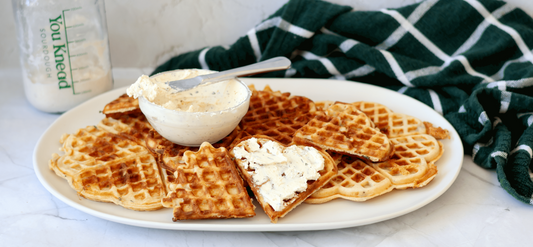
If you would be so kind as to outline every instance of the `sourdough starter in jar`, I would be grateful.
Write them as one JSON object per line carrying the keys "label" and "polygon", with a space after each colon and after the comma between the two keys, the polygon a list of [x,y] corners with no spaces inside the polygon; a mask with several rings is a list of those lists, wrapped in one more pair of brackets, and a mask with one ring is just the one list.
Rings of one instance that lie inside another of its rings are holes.
{"label": "sourdough starter in jar", "polygon": [[17,26],[23,82],[27,99],[37,109],[47,112],[64,112],[94,96],[109,90],[113,87],[104,4],[103,0],[12,0]]}

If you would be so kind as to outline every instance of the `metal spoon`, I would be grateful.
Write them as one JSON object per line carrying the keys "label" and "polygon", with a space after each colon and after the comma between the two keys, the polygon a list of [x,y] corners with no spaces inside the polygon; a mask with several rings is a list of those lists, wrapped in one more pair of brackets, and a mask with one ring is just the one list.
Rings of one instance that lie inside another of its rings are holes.
{"label": "metal spoon", "polygon": [[282,70],[290,68],[291,62],[288,58],[280,56],[260,62],[253,64],[228,70],[220,72],[204,75],[199,76],[192,78],[167,82],[170,87],[178,91],[184,91],[189,90],[203,84],[213,83],[222,81],[234,78],[240,76],[245,76],[268,72]]}

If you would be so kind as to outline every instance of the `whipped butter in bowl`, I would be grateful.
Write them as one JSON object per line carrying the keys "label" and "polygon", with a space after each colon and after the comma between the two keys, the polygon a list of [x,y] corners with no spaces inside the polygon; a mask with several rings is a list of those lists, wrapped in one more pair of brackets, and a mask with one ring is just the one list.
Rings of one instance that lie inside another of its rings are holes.
{"label": "whipped butter in bowl", "polygon": [[179,92],[169,87],[165,82],[191,78],[201,75],[213,73],[215,71],[193,69],[163,72],[150,77],[143,75],[133,84],[127,90],[128,95],[135,98],[139,98],[139,105],[142,111],[156,131],[167,139],[177,144],[188,146],[199,146],[204,141],[212,143],[219,141],[233,131],[247,111],[248,109],[251,92],[245,84],[237,78],[211,84],[201,85],[193,89]]}

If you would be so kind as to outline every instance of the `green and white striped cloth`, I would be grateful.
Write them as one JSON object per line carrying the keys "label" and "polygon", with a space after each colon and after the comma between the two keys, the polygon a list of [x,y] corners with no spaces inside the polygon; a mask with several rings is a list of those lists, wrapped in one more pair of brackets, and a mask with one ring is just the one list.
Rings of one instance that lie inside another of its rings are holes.
{"label": "green and white striped cloth", "polygon": [[532,204],[533,187],[531,167],[533,138],[533,19],[520,9],[501,1],[491,0],[429,0],[401,8],[375,11],[358,11],[349,7],[316,0],[291,0],[272,15],[228,47],[221,46],[209,47],[177,56],[158,67],[154,73],[181,68],[199,68],[215,70],[224,70],[279,56],[289,57],[293,64],[291,69],[259,75],[263,77],[287,77],[326,78],[358,81],[385,87],[417,99],[430,106],[449,120],[460,134],[467,154],[472,155],[474,162],[485,168],[496,169],[498,178],[503,188],[520,201]]}

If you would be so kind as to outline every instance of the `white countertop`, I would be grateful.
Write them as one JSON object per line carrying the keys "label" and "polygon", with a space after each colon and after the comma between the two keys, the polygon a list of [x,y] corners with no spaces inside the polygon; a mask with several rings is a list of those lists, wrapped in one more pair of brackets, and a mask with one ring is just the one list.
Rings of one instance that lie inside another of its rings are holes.
{"label": "white countertop", "polygon": [[[530,234],[533,230],[533,208],[513,198],[499,186],[495,171],[481,168],[474,164],[469,156],[465,157],[462,169],[454,184],[441,196],[427,205],[411,213],[389,220],[369,225],[335,230],[295,232],[211,232],[150,229],[120,224],[101,219],[74,209],[53,196],[41,185],[34,172],[32,157],[35,144],[42,134],[60,115],[40,112],[32,107],[25,98],[19,69],[1,69],[0,74],[0,164],[4,171],[0,175],[0,240],[1,246],[134,246],[251,246],[441,246],[489,246],[530,245]],[[151,71],[138,69],[114,69],[115,87],[122,87],[130,84],[140,75]]]}

